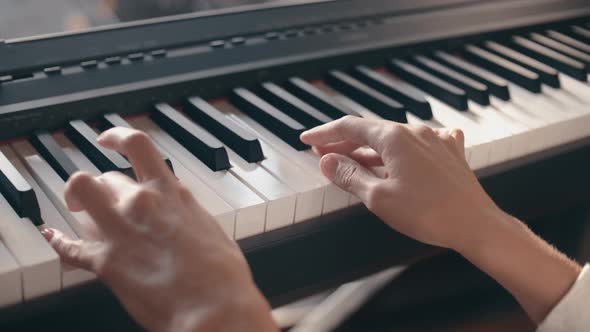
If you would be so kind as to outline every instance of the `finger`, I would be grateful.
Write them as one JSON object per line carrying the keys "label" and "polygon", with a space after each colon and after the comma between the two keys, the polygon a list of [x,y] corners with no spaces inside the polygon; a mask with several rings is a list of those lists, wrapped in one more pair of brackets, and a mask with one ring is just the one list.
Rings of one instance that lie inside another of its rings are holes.
{"label": "finger", "polygon": [[339,119],[309,130],[301,134],[300,139],[306,144],[314,146],[318,146],[345,141],[350,141],[362,145],[366,145],[381,153],[382,149],[381,147],[384,140],[380,137],[385,123],[391,123],[389,122],[372,120],[360,118],[352,116],[346,116]]}
{"label": "finger", "polygon": [[457,147],[461,153],[461,157],[465,160],[465,139],[463,131],[460,129],[458,129],[454,128],[456,129],[451,129],[450,134],[451,136],[455,138],[455,140]]}
{"label": "finger", "polygon": [[61,232],[55,229],[49,228],[42,230],[42,234],[61,258],[64,263],[73,267],[93,271],[95,255],[93,251],[89,248],[88,243],[83,240],[73,240]]}
{"label": "finger", "polygon": [[373,174],[366,168],[355,161],[346,156],[335,154],[329,154],[321,158],[320,167],[324,175],[339,187],[357,196],[365,203],[368,201],[369,190],[381,180]]}
{"label": "finger", "polygon": [[324,145],[313,146],[313,149],[315,153],[321,156],[330,153],[344,154],[348,154],[362,146],[357,143],[349,141],[340,141],[342,142],[331,143]]}
{"label": "finger", "polygon": [[121,127],[116,127],[103,132],[97,139],[98,143],[106,148],[114,150],[120,153],[128,158],[133,168],[139,182],[148,181],[152,179],[163,178],[169,178],[170,172],[163,160],[160,153],[147,134],[143,132],[133,129]]}
{"label": "finger", "polygon": [[459,147],[455,137],[452,134],[453,130],[445,128],[438,129],[434,129],[435,132],[440,139],[448,150],[456,156],[460,158],[464,158],[464,154]]}
{"label": "finger", "polygon": [[365,167],[368,168],[379,166],[383,166],[383,161],[381,157],[377,152],[370,148],[366,147],[361,147],[347,155],[347,156],[356,161]]}
{"label": "finger", "polygon": [[129,193],[134,191],[134,189],[139,185],[129,177],[119,172],[108,172],[102,174],[96,178],[99,182],[103,184],[105,189],[109,192],[114,201],[117,202],[121,199],[121,197],[125,196]]}
{"label": "finger", "polygon": [[116,213],[115,206],[116,200],[102,183],[88,173],[78,172],[71,177],[66,184],[64,194],[68,207],[76,208],[72,211],[86,211],[93,219],[99,228],[110,233],[120,233],[121,227],[120,216]]}

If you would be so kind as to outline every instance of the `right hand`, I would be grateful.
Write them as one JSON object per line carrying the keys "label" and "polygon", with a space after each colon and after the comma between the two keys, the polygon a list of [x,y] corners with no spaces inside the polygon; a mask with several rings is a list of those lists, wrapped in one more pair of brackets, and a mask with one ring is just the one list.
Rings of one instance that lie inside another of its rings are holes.
{"label": "right hand", "polygon": [[[467,241],[476,241],[479,223],[502,214],[480,185],[465,159],[463,134],[460,130],[434,129],[424,126],[405,125],[383,120],[372,120],[348,116],[302,133],[301,139],[304,143],[314,146],[314,150],[322,156],[320,167],[324,175],[340,187],[359,197],[368,208],[386,223],[401,233],[425,243],[459,250],[463,246],[468,246]],[[373,173],[374,167],[381,169]]]}

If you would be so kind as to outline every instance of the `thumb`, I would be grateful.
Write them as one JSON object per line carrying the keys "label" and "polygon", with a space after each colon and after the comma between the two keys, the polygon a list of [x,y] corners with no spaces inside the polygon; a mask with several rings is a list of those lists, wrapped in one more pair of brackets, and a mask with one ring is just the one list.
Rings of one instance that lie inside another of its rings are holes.
{"label": "thumb", "polygon": [[335,184],[344,190],[353,194],[366,203],[368,198],[368,192],[371,187],[376,184],[379,180],[372,172],[354,160],[346,156],[338,154],[330,153],[322,157],[320,161],[320,167],[323,174]]}
{"label": "thumb", "polygon": [[56,229],[48,228],[41,231],[42,234],[61,258],[64,263],[76,268],[81,268],[85,270],[93,271],[93,265],[94,257],[91,253],[87,242],[83,240],[74,240]]}

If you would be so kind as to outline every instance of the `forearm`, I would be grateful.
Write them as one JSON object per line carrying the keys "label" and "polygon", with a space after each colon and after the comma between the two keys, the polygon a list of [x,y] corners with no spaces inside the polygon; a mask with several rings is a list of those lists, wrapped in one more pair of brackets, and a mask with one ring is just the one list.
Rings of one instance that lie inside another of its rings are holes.
{"label": "forearm", "polygon": [[472,241],[466,245],[456,249],[475,265],[495,279],[515,297],[530,317],[537,323],[543,320],[551,310],[567,292],[575,281],[581,270],[580,266],[562,254],[531,232],[528,227],[516,219],[498,210],[490,214],[477,222],[477,228],[474,232]]}

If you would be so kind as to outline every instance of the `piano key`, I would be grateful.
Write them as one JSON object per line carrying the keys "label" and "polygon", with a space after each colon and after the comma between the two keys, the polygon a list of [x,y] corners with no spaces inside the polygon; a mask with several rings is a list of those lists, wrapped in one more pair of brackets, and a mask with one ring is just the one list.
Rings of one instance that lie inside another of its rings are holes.
{"label": "piano key", "polygon": [[186,115],[209,131],[213,135],[235,151],[239,155],[249,162],[257,162],[265,159],[259,142],[253,134],[236,125],[229,121],[224,117],[208,103],[199,97],[191,97],[186,102],[183,109]]}
{"label": "piano key", "polygon": [[355,78],[374,89],[399,101],[408,108],[407,111],[423,119],[430,119],[432,116],[432,112],[430,106],[422,94],[411,86],[404,84],[400,81],[396,82],[373,70],[364,66],[356,66],[352,72],[352,74]]}
{"label": "piano key", "polygon": [[42,132],[35,133],[30,137],[29,141],[37,150],[41,155],[53,168],[64,181],[67,181],[72,175],[78,171],[78,169],[65,153],[64,153],[62,149],[54,139],[50,132]]}
{"label": "piano key", "polygon": [[554,50],[555,51],[579,61],[585,64],[587,72],[590,72],[590,55],[587,54],[567,45],[537,33],[530,33],[530,39],[536,42]]}
{"label": "piano key", "polygon": [[150,115],[153,121],[177,140],[192,154],[200,160],[213,171],[225,170],[231,167],[226,151],[222,143],[203,128],[191,121],[184,115],[167,104],[163,103],[159,103],[154,105],[153,111]]}
{"label": "piano key", "polygon": [[587,81],[587,74],[585,66],[583,63],[548,48],[538,43],[522,37],[516,36],[512,38],[513,45],[522,52],[558,70],[563,73],[582,81]]}
{"label": "piano key", "polygon": [[541,93],[541,81],[539,75],[525,68],[503,58],[473,45],[467,45],[462,54],[469,60],[515,83],[532,92],[537,93]]}
{"label": "piano key", "polygon": [[84,154],[80,149],[63,134],[57,132],[54,136],[55,141],[64,154],[75,166],[78,170],[87,172],[94,176],[100,176],[103,172],[98,169]]}
{"label": "piano key", "polygon": [[303,125],[290,117],[281,112],[271,105],[253,93],[243,88],[238,88],[233,90],[230,99],[231,103],[274,133],[294,148],[300,151],[309,149],[309,147],[300,141],[299,136],[306,129]]}
{"label": "piano key", "polygon": [[44,295],[56,292],[61,289],[61,270],[59,258],[45,239],[31,222],[27,219],[18,216],[4,197],[0,197],[0,239],[12,254],[21,268],[23,288],[23,296],[24,300],[29,300]]}
{"label": "piano key", "polygon": [[462,111],[467,110],[467,96],[465,91],[438,78],[424,71],[413,65],[398,59],[392,59],[388,64],[388,69],[398,76],[402,79],[428,93],[438,98],[458,110]]}
{"label": "piano key", "polygon": [[266,202],[236,178],[229,171],[223,170],[214,172],[191,153],[186,148],[148,118],[134,118],[127,121],[135,128],[144,131],[163,149],[171,156],[177,159],[183,166],[189,170],[215,192],[236,211],[235,232],[235,239],[239,239],[254,235],[263,233],[266,219]]}
{"label": "piano key", "polygon": [[590,55],[590,44],[585,43],[577,39],[573,38],[555,30],[547,30],[545,32],[547,36],[555,40],[574,48],[586,53]]}
{"label": "piano key", "polygon": [[587,29],[580,26],[572,26],[571,28],[571,32],[572,30],[574,36],[583,40],[587,43],[590,43],[590,30]]}
{"label": "piano key", "polygon": [[484,43],[485,47],[489,50],[534,72],[538,74],[542,82],[552,87],[556,88],[560,88],[558,73],[555,69],[544,64],[528,56],[497,43],[489,41]]}
{"label": "piano key", "polygon": [[[116,127],[133,128],[118,114],[114,113],[110,113],[103,116],[100,120],[101,131],[105,131],[111,128]],[[163,154],[160,149],[160,153],[162,154],[162,158],[170,170],[174,173],[175,171],[173,166],[167,155]]]}
{"label": "piano key", "polygon": [[239,179],[254,192],[266,201],[267,207],[265,229],[263,230],[268,231],[290,225],[294,222],[295,211],[297,195],[293,190],[273,176],[258,164],[249,163],[242,159],[233,151],[229,148],[228,153],[233,167],[229,170],[235,177]]}
{"label": "piano key", "polygon": [[4,197],[10,204],[19,217],[28,219],[38,226],[43,224],[36,195],[30,185],[10,162],[5,155],[0,152],[0,191]]}
{"label": "piano key", "polygon": [[20,268],[13,256],[3,243],[0,240],[0,295],[0,308],[6,306],[14,305],[21,302],[23,297],[22,291],[21,274]]}
{"label": "piano key", "polygon": [[98,134],[87,124],[83,121],[79,120],[75,120],[69,122],[65,131],[65,135],[86,155],[99,170],[103,172],[118,171],[133,178],[135,177],[132,167],[126,159],[116,152],[105,148],[99,145],[96,141]]}
{"label": "piano key", "polygon": [[444,63],[452,68],[477,81],[486,85],[488,88],[491,94],[503,100],[510,100],[510,95],[507,83],[505,80],[490,72],[482,68],[476,66],[460,58],[441,51],[437,51],[432,55],[438,60]]}
{"label": "piano key", "polygon": [[11,144],[12,149],[17,153],[29,172],[37,183],[78,237],[83,239],[94,238],[99,234],[97,226],[89,215],[85,212],[71,212],[68,208],[64,197],[65,183],[44,159],[40,155],[28,141],[18,141]]}
{"label": "piano key", "polygon": [[297,151],[278,137],[258,123],[231,105],[219,103],[217,108],[222,109],[230,118],[255,132],[261,141],[265,141],[293,163],[306,170],[307,174],[314,176],[318,179],[323,182],[326,187],[323,206],[323,214],[338,210],[348,206],[350,201],[351,195],[339,188],[321,174],[319,167],[319,157],[310,150],[304,151]]}
{"label": "piano key", "polygon": [[341,93],[360,104],[364,105],[386,119],[406,124],[407,120],[404,107],[397,101],[379,92],[350,76],[340,71],[335,70],[329,72],[325,79],[325,83]]}
{"label": "piano key", "polygon": [[293,77],[288,80],[285,85],[286,89],[304,101],[333,119],[338,119],[347,115],[360,116],[352,110],[347,109],[343,107],[336,102],[329,96],[311,84],[298,77]]}
{"label": "piano key", "polygon": [[334,120],[312,106],[304,102],[300,99],[274,83],[268,82],[262,84],[260,91],[260,95],[276,108],[294,119],[304,125],[307,129],[324,124]]}
{"label": "piano key", "polygon": [[[64,219],[39,185],[13,150],[7,146],[2,146],[0,149],[23,176],[31,185],[37,196],[42,217],[45,222],[44,227],[50,227],[58,230],[74,240],[80,239],[78,236]],[[61,264],[61,285],[63,289],[95,279],[96,275],[90,272],[81,269],[77,269]]]}
{"label": "piano key", "polygon": [[[235,210],[197,177],[191,173],[188,169],[174,157],[167,152],[155,142],[156,146],[163,158],[168,164],[170,169],[174,169],[174,174],[178,179],[193,195],[199,204],[209,212],[218,222],[223,230],[230,238],[234,239],[235,223]],[[105,127],[115,127],[133,128],[133,126],[118,114],[112,113],[103,116],[102,120],[106,124]]]}
{"label": "piano key", "polygon": [[468,97],[477,103],[483,105],[489,105],[489,93],[487,88],[484,84],[480,83],[433,60],[424,56],[415,56],[411,58],[417,66],[433,75],[438,77],[455,86],[465,91]]}

